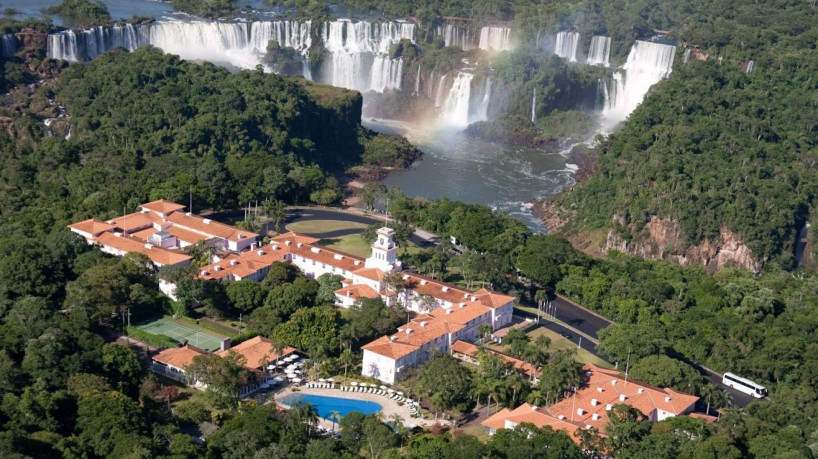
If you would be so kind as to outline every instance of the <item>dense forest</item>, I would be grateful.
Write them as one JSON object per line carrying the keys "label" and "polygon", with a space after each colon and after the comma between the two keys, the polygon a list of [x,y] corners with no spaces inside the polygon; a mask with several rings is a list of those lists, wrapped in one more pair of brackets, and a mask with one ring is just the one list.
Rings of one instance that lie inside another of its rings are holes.
{"label": "dense forest", "polygon": [[[599,141],[597,174],[553,202],[564,233],[580,243],[608,233],[627,243],[645,237],[654,216],[679,226],[680,239],[664,253],[683,256],[687,245],[715,239],[727,228],[747,244],[757,261],[768,261],[760,274],[728,267],[712,275],[703,268],[635,258],[612,250],[604,260],[588,257],[560,236],[533,235],[522,223],[483,206],[447,201],[420,201],[370,183],[360,193],[367,207],[386,196],[402,243],[416,226],[459,240],[458,252],[447,243],[400,257],[420,273],[473,288],[486,285],[518,297],[524,308],[558,291],[617,323],[600,333],[600,348],[611,361],[630,361],[634,379],[693,392],[723,411],[717,424],[681,417],[653,424],[630,412],[614,418],[606,441],[590,433],[579,447],[563,433],[524,427],[484,439],[436,428],[423,433],[407,431],[396,421],[361,415],[344,416],[338,439],[317,434],[315,413],[305,406],[286,412],[205,393],[205,398],[187,399],[177,387],[147,375],[135,352],[104,340],[117,332],[123,310],[130,307],[137,316],[161,312],[188,313],[192,307],[211,317],[244,317],[248,330],[236,342],[255,333],[309,351],[325,377],[359,370],[353,349],[403,323],[405,311],[366,301],[342,314],[328,305],[339,278],[306,279],[288,265],[276,265],[261,283],[216,284],[192,280],[192,271],[161,272],[179,282],[179,303],[172,303],[156,292],[158,273],[139,255],[115,259],[87,246],[63,228],[71,220],[115,215],[150,199],[194,200],[194,209],[228,209],[253,201],[335,204],[342,196],[334,173],[354,165],[405,166],[418,154],[402,139],[379,136],[359,127],[362,100],[358,93],[252,71],[232,73],[208,64],[194,65],[151,49],[106,54],[92,63],[66,67],[25,49],[4,63],[4,86],[12,89],[0,110],[0,450],[3,457],[436,457],[811,458],[818,454],[817,278],[813,271],[792,271],[796,233],[814,213],[816,144],[818,140],[815,5],[808,2],[742,3],[588,2],[349,2],[354,6],[431,19],[446,15],[515,21],[524,30],[575,28],[634,39],[661,28],[710,54],[708,61],[677,65],[670,79],[659,84],[616,134]],[[485,356],[479,369],[457,365],[444,355],[419,369],[406,383],[439,409],[460,412],[482,408],[481,399],[512,408],[524,400],[539,404],[575,385],[580,376],[572,354],[546,350],[548,344],[509,334],[509,353],[542,365],[543,381],[534,386]],[[530,68],[544,73],[543,86],[577,77],[582,85],[595,80],[555,59],[523,53],[505,53],[492,69],[525,90]],[[746,375],[770,388],[770,398],[736,410],[693,367],[699,365]],[[181,429],[212,420],[221,429],[200,447]],[[445,66],[456,53],[431,42],[425,64]],[[477,134],[500,135],[525,121],[503,119],[499,134],[479,125]],[[557,106],[572,94],[553,87],[547,103]],[[588,122],[570,111],[563,123],[574,126]],[[543,122],[559,138],[560,125]],[[225,360],[226,371],[239,365]]]}
{"label": "dense forest", "polygon": [[[759,7],[751,26],[746,16],[725,17],[719,35],[703,33],[703,24],[688,33],[692,42],[715,54],[705,62],[694,61],[686,65],[677,65],[670,79],[658,84],[621,130],[602,142],[598,149],[600,173],[557,200],[562,218],[569,221],[565,233],[613,229],[622,240],[641,240],[661,246],[648,255],[656,256],[659,251],[682,256],[688,247],[706,241],[718,244],[728,230],[747,245],[757,263],[773,260],[785,268],[793,268],[796,236],[814,212],[816,192],[815,153],[818,142],[818,101],[814,98],[818,85],[814,76],[818,65],[816,10],[803,2],[782,11]],[[646,226],[654,216],[665,220],[669,227],[680,229],[678,240],[665,242],[650,238]],[[749,60],[754,60],[754,70],[747,70]]]}

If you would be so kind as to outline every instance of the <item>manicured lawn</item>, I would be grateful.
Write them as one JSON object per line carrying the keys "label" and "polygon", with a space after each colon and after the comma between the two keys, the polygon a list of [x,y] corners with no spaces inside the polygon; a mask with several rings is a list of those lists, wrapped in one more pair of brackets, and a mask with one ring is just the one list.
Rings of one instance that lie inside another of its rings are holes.
{"label": "manicured lawn", "polygon": [[[577,348],[577,344],[565,338],[553,331],[540,327],[527,334],[532,341],[541,335],[544,335],[551,340],[550,351],[567,349],[572,348]],[[576,360],[581,363],[591,363],[604,368],[613,368],[610,364],[601,359],[584,349],[579,349],[576,355]]]}
{"label": "manicured lawn", "polygon": [[[319,244],[329,248],[365,258],[371,255],[371,250],[370,245],[365,243],[359,234],[353,234],[336,238],[326,239],[322,239]],[[407,242],[406,250],[411,254],[423,250],[410,242]],[[404,246],[398,249],[398,259],[400,259],[404,252]]]}
{"label": "manicured lawn", "polygon": [[289,230],[298,233],[308,234],[323,233],[341,230],[356,229],[364,229],[368,226],[363,223],[351,222],[336,220],[308,220],[291,223],[285,227]]}

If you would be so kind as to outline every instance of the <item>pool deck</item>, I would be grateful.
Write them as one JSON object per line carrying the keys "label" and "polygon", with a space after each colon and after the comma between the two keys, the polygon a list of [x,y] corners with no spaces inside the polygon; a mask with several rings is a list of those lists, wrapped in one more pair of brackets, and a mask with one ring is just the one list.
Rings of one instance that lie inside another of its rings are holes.
{"label": "pool deck", "polygon": [[[355,392],[348,392],[337,389],[324,389],[299,387],[297,392],[293,391],[291,386],[289,386],[274,395],[276,403],[282,406],[288,406],[280,400],[291,394],[307,394],[349,399],[368,401],[378,403],[382,408],[381,414],[383,422],[389,422],[393,417],[396,414],[402,418],[405,426],[409,428],[417,426],[430,426],[437,423],[447,424],[447,421],[439,420],[429,420],[421,418],[412,418],[408,404],[399,406],[397,401],[390,399],[389,397],[376,394]],[[322,420],[319,422],[324,428],[332,428],[332,421]]]}

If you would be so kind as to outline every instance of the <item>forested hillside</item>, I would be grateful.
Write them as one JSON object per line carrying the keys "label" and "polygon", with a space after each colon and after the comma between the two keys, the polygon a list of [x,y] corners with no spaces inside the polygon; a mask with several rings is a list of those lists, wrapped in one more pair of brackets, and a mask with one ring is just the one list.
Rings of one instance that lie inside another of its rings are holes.
{"label": "forested hillside", "polygon": [[[711,55],[706,62],[677,63],[671,78],[657,85],[619,131],[599,145],[599,173],[570,193],[557,198],[559,217],[570,222],[561,230],[567,234],[591,234],[596,230],[611,231],[606,240],[591,240],[591,244],[627,250],[642,255],[700,262],[715,268],[734,263],[754,270],[770,259],[789,269],[792,265],[797,233],[814,214],[818,178],[816,150],[818,146],[818,78],[818,52],[815,47],[818,34],[818,12],[806,3],[798,3],[781,12],[759,6],[752,26],[743,24],[748,18],[741,16],[717,20],[710,32],[705,24],[694,24],[684,35]],[[743,244],[751,251],[752,262],[739,256],[719,259],[719,247],[732,240],[739,250]],[[754,60],[756,69],[747,71],[748,60]]]}

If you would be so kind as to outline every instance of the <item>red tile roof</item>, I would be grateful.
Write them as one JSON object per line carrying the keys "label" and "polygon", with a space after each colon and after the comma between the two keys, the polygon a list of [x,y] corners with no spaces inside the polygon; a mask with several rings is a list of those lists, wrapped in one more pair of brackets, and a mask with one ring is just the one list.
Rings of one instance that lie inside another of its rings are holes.
{"label": "red tile roof", "polygon": [[231,254],[217,262],[215,262],[200,268],[198,277],[206,280],[230,278],[232,276],[236,279],[244,279],[272,265],[272,263],[279,261],[284,261],[288,252],[285,247],[281,247],[277,245],[271,244],[257,249],[244,251],[237,254]]}
{"label": "red tile roof", "polygon": [[125,252],[135,252],[144,254],[155,263],[159,265],[172,265],[183,264],[192,260],[190,256],[147,244],[127,236],[117,236],[112,233],[106,232],[97,237],[95,241],[100,244]]}
{"label": "red tile roof", "polygon": [[154,355],[153,360],[183,370],[193,362],[193,358],[200,355],[205,355],[205,353],[187,346],[165,349],[155,356]]}
{"label": "red tile roof", "polygon": [[581,427],[574,423],[560,419],[552,415],[546,410],[530,404],[525,403],[513,410],[505,409],[498,412],[481,423],[483,425],[489,428],[496,430],[509,427],[513,428],[522,423],[530,423],[539,428],[548,426],[556,430],[564,430],[576,443],[580,442],[577,432]]}
{"label": "red tile roof", "polygon": [[178,212],[174,212],[167,216],[167,220],[182,226],[186,229],[235,242],[258,238],[258,234],[249,231],[243,230],[195,215]]}
{"label": "red tile roof", "polygon": [[355,298],[353,299],[362,298],[379,298],[380,296],[379,292],[372,288],[366,285],[355,284],[344,287],[335,291],[336,294],[344,297]]}
{"label": "red tile roof", "polygon": [[104,232],[115,230],[115,226],[94,218],[68,225],[68,227],[75,230],[90,234],[95,237]]}
{"label": "red tile roof", "polygon": [[284,347],[281,354],[276,353],[273,343],[270,339],[258,336],[241,343],[227,350],[215,353],[223,358],[231,352],[237,353],[245,358],[245,368],[253,370],[263,366],[269,362],[273,361],[297,351],[296,349],[288,346]]}
{"label": "red tile roof", "polygon": [[139,207],[146,209],[165,215],[169,214],[173,212],[181,210],[186,206],[162,199],[159,200],[143,204]]}
{"label": "red tile roof", "polygon": [[153,213],[145,212],[137,212],[118,217],[107,222],[126,232],[132,232],[142,228],[148,227],[153,225],[153,223],[157,223],[162,221],[160,217]]}

